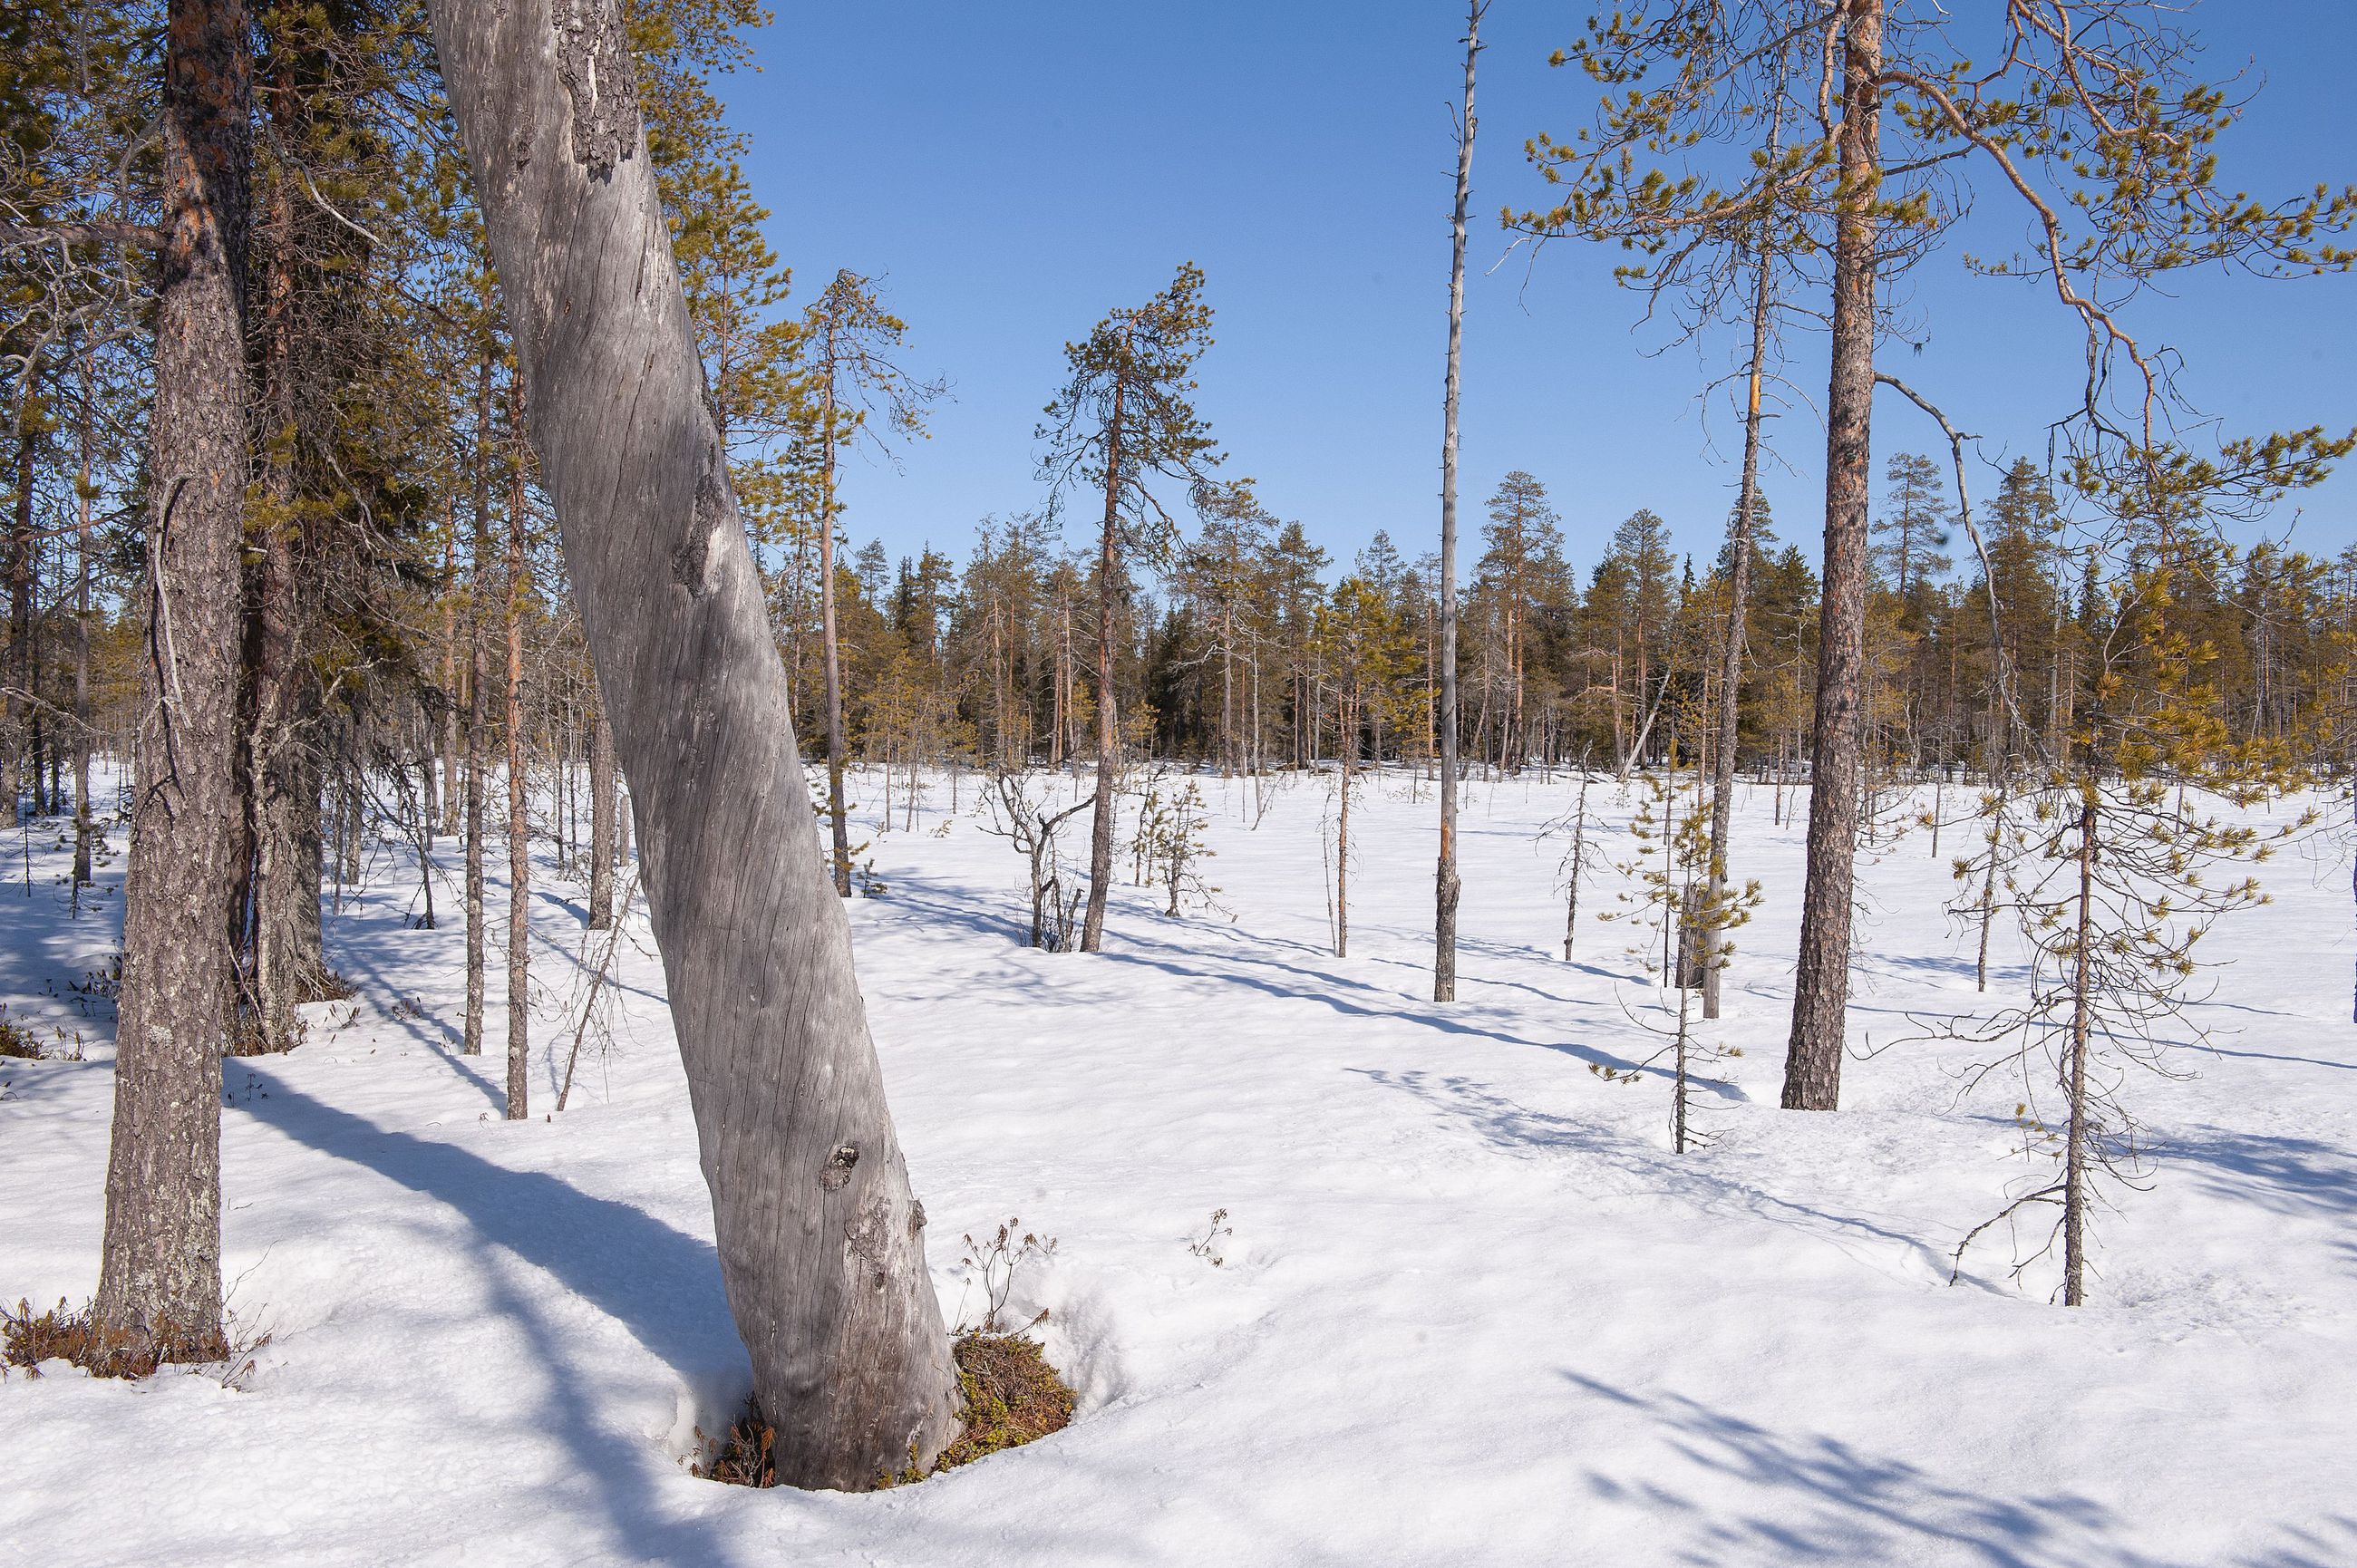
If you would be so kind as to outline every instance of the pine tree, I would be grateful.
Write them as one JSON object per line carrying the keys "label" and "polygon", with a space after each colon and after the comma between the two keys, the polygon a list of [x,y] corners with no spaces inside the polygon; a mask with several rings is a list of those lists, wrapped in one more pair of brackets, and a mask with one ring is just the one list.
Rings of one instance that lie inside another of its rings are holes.
{"label": "pine tree", "polygon": [[1103,497],[1096,569],[1097,609],[1096,713],[1097,789],[1092,837],[1091,882],[1081,947],[1092,953],[1101,949],[1118,808],[1119,745],[1115,690],[1115,614],[1126,557],[1166,560],[1176,539],[1178,522],[1154,489],[1157,479],[1201,489],[1220,458],[1208,427],[1192,404],[1194,366],[1211,344],[1211,310],[1200,298],[1204,274],[1191,263],[1184,263],[1169,286],[1140,306],[1114,310],[1082,341],[1065,346],[1070,378],[1048,408],[1036,437],[1043,446],[1039,470],[1060,498],[1073,486],[1090,486]]}

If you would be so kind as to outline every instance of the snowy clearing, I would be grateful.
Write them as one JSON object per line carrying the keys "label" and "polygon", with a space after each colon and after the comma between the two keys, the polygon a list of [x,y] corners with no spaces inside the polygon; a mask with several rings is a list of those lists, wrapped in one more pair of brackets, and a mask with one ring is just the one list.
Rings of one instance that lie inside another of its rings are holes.
{"label": "snowy clearing", "polygon": [[[1958,1072],[1981,1053],[1909,1036],[1975,1004],[1971,940],[1943,915],[1951,879],[1918,829],[1862,856],[1863,944],[1842,1112],[1778,1112],[1803,824],[1772,825],[1766,789],[1744,799],[1736,869],[1767,886],[1735,966],[1697,1119],[1715,1145],[1673,1156],[1663,1079],[1603,1079],[1657,1051],[1658,999],[1613,908],[1613,871],[1584,896],[1576,962],[1562,961],[1561,842],[1536,836],[1572,800],[1563,780],[1468,786],[1460,1003],[1427,1003],[1433,808],[1396,772],[1369,785],[1352,814],[1351,957],[1331,958],[1320,829],[1332,781],[1296,780],[1254,825],[1253,784],[1206,779],[1222,915],[1161,918],[1162,892],[1122,886],[1103,956],[1028,950],[1020,858],[935,791],[918,830],[873,835],[885,896],[851,903],[859,969],[948,1316],[978,1316],[957,1239],[1013,1216],[1060,1246],[1016,1292],[1082,1401],[1069,1430],[914,1487],[861,1496],[727,1488],[687,1475],[696,1429],[718,1431],[750,1385],[726,1310],[659,963],[636,908],[610,1053],[590,1041],[569,1111],[549,1118],[584,988],[579,888],[538,867],[534,1116],[499,1121],[500,1060],[456,1055],[463,983],[455,879],[436,895],[440,929],[411,929],[414,865],[381,843],[366,894],[328,917],[328,953],[357,995],[316,1008],[296,1054],[227,1065],[224,1269],[240,1326],[270,1336],[239,1390],[196,1373],[114,1384],[62,1367],[0,1382],[0,1560],[28,1564],[689,1563],[1060,1564],[1813,1563],[2298,1568],[2357,1559],[2357,1082],[2348,867],[2322,840],[2266,870],[2274,902],[2219,929],[2208,1049],[2127,1087],[2158,1143],[2154,1181],[2100,1214],[2093,1306],[2050,1306],[2050,1270],[2009,1282],[2012,1239],[1992,1232],[1951,1288],[1949,1252],[2028,1173],[2005,1083],[1958,1101]],[[94,910],[69,918],[59,854],[35,836],[22,884],[0,898],[0,986],[15,1020],[93,1034],[88,1062],[0,1062],[0,1292],[44,1305],[95,1288],[111,1093],[104,1031],[68,989],[115,948],[119,860]],[[1598,787],[1614,859],[1634,800]],[[2023,972],[2003,943],[1989,1001],[2018,993]],[[1218,1208],[1233,1234],[1191,1251]]]}

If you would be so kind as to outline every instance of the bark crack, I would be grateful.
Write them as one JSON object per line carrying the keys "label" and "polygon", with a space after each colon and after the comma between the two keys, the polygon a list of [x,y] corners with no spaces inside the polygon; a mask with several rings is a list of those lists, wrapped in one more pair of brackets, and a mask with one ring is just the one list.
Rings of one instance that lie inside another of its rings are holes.
{"label": "bark crack", "polygon": [[556,0],[554,9],[558,71],[572,103],[572,155],[595,178],[608,178],[617,165],[635,154],[640,128],[638,87],[627,49],[621,18],[613,0]]}

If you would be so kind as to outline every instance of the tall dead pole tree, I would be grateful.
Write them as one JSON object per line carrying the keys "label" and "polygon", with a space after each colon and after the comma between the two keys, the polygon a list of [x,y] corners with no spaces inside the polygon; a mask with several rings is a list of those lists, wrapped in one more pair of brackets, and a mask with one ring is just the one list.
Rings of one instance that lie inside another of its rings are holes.
{"label": "tall dead pole tree", "polygon": [[532,417],[532,433],[641,834],[641,864],[713,1201],[723,1282],[750,1359],[780,1481],[855,1490],[931,1459],[957,1429],[954,1367],[922,1251],[923,1211],[911,1194],[854,972],[847,922],[825,871],[791,722],[787,685],[716,426],[646,149],[623,25],[612,0],[434,1],[434,34],[455,114],[468,147]]}
{"label": "tall dead pole tree", "polygon": [[[1706,897],[1715,903],[1724,899],[1727,882],[1751,568],[1760,494],[1759,473],[1762,428],[1762,392],[1770,344],[1774,297],[1775,213],[1771,205],[1761,212],[1758,226],[1743,443],[1738,504],[1730,537],[1727,615],[1721,660],[1717,743],[1714,751]],[[1723,975],[1731,954],[1725,930],[1712,932],[1712,950],[1703,967],[1703,1016],[1709,1021],[1721,1016]],[[1783,98],[1780,90],[1771,111],[1767,156],[1772,165],[1781,155]]]}
{"label": "tall dead pole tree", "polygon": [[1436,882],[1434,1000],[1455,1001],[1458,911],[1461,890],[1457,842],[1458,705],[1458,610],[1457,583],[1457,514],[1462,328],[1471,160],[1478,122],[1475,113],[1476,65],[1481,47],[1479,33],[1490,0],[1470,0],[1468,10],[1462,99],[1456,120],[1458,156],[1452,225],[1452,254],[1444,406],[1437,662],[1440,692],[1437,719],[1439,840]]}

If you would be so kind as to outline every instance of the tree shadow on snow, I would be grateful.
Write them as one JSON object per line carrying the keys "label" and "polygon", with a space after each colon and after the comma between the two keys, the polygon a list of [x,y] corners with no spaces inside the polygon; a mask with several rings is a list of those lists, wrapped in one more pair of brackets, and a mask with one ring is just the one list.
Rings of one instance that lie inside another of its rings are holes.
{"label": "tree shadow on snow", "polygon": [[[1271,950],[1288,949],[1317,956],[1318,950],[1290,940],[1242,932],[1223,925],[1209,929],[1232,940],[1228,950],[1208,952],[1197,945],[1156,937],[1151,928],[1164,919],[1158,913],[1125,909],[1124,915],[1135,914],[1096,957],[1108,962],[1149,968],[1211,988],[1239,984],[1269,995],[1317,1004],[1352,1018],[1396,1022],[1509,1045],[1552,1051],[1617,1070],[1636,1070],[1634,1062],[1613,1053],[1561,1040],[1534,1039],[1479,1020],[1482,1015],[1504,1011],[1459,1003],[1446,1009],[1328,967],[1283,962]],[[905,874],[895,879],[892,899],[929,918],[1009,940],[1020,948],[1028,937],[1028,925],[977,907],[971,892]],[[1551,998],[1570,1006],[1599,1004]],[[1467,976],[1468,983],[1491,983],[1479,976]]]}
{"label": "tree shadow on snow", "polygon": [[1662,1148],[1641,1145],[1606,1127],[1528,1108],[1482,1083],[1462,1076],[1439,1077],[1419,1070],[1396,1073],[1353,1068],[1351,1071],[1383,1086],[1399,1090],[1470,1124],[1487,1142],[1510,1152],[1548,1147],[1573,1151],[1649,1181],[1660,1192],[1714,1217],[1757,1219],[1836,1241],[1866,1240],[1895,1248],[1925,1267],[1932,1277],[1945,1280],[1949,1263],[1947,1254],[1921,1238],[1858,1216],[1835,1213],[1743,1182],[1709,1163],[1706,1154],[1675,1155]]}
{"label": "tree shadow on snow", "polygon": [[[608,1316],[696,1392],[710,1426],[750,1382],[750,1370],[727,1308],[716,1248],[630,1205],[589,1195],[548,1174],[505,1167],[450,1144],[383,1128],[304,1094],[251,1061],[248,1069],[270,1084],[270,1094],[240,1103],[249,1114],[321,1153],[366,1167],[464,1216],[488,1252],[503,1252],[548,1273],[572,1294]],[[707,1497],[640,1433],[618,1427],[597,1400],[596,1350],[575,1327],[557,1324],[512,1282],[512,1269],[494,1255],[483,1260],[502,1313],[532,1339],[548,1409],[539,1427],[565,1442],[575,1464],[559,1488],[604,1513],[617,1543],[636,1562],[723,1563],[737,1560]]]}
{"label": "tree shadow on snow", "polygon": [[[2192,1166],[2209,1195],[2232,1201],[2253,1203],[2275,1215],[2340,1220],[2357,1215],[2357,1155],[2343,1147],[2313,1139],[2233,1132],[2206,1127],[2160,1140],[2155,1151],[2163,1161]],[[2357,1242],[2344,1234],[2331,1245],[2345,1263],[2357,1273]]]}
{"label": "tree shadow on snow", "polygon": [[[1635,1393],[1567,1369],[1559,1375],[1579,1391],[1652,1418],[1672,1455],[1712,1479],[1718,1493],[1730,1482],[1742,1489],[1741,1502],[1730,1508],[1685,1497],[1660,1475],[1643,1474],[1636,1462],[1614,1473],[1591,1467],[1586,1481],[1598,1498],[1644,1508],[1684,1536],[1665,1560],[1716,1568],[1751,1568],[1762,1563],[1951,1563],[2000,1568],[2227,1568],[2227,1564],[2152,1555],[2116,1539],[2131,1522],[2098,1499],[2067,1488],[2008,1497],[1957,1486],[1901,1457],[1870,1452],[1836,1435],[1779,1431],[1717,1410],[1679,1393]],[[2333,1514],[2305,1528],[2277,1525],[2268,1545],[2232,1560],[2234,1568],[2333,1568],[2357,1551],[2357,1518]]]}

